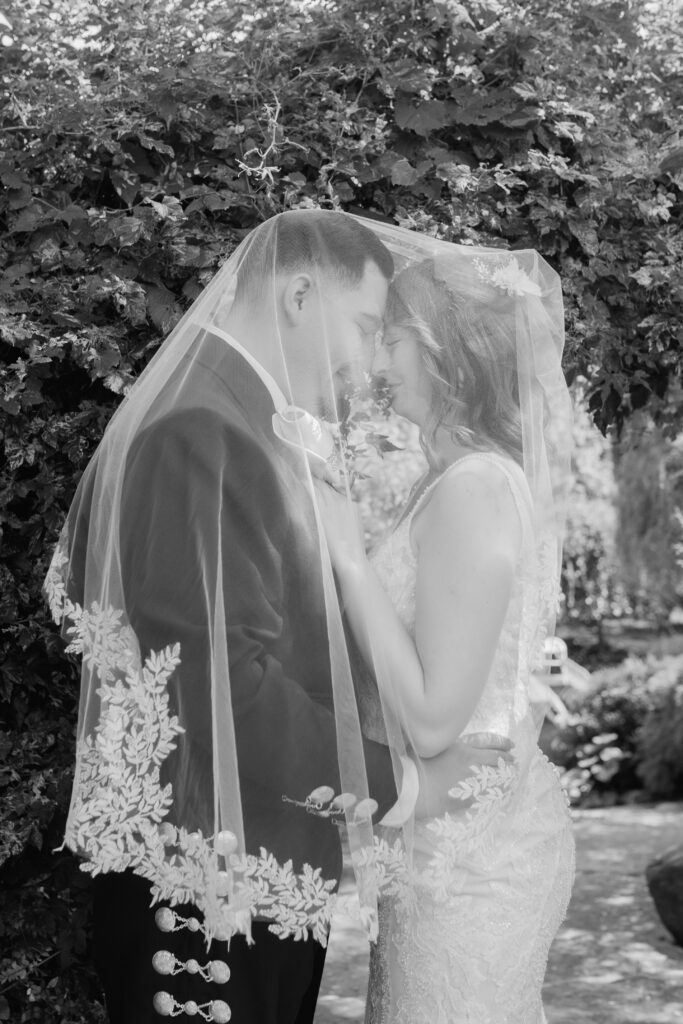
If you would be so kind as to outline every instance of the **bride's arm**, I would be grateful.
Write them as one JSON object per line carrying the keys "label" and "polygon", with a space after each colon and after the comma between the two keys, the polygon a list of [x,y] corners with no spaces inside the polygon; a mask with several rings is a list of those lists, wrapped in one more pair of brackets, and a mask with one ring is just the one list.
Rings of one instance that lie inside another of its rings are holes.
{"label": "bride's arm", "polygon": [[329,494],[322,499],[322,513],[332,559],[337,573],[348,618],[362,652],[374,671],[385,698],[395,707],[417,755],[431,758],[450,747],[467,726],[487,680],[507,610],[521,537],[519,521],[507,482],[495,468],[479,465],[446,476],[436,488],[414,525],[417,549],[416,614],[415,642],[408,634],[358,542],[358,526],[350,522],[345,500]]}

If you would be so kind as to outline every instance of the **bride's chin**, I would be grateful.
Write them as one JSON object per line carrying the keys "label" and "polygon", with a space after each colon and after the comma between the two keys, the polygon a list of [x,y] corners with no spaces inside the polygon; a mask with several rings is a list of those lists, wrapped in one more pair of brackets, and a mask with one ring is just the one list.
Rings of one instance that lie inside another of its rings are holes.
{"label": "bride's chin", "polygon": [[395,400],[391,402],[391,408],[395,414],[412,423],[418,426],[421,426],[420,419],[408,410],[404,410],[401,406],[400,399],[397,403]]}

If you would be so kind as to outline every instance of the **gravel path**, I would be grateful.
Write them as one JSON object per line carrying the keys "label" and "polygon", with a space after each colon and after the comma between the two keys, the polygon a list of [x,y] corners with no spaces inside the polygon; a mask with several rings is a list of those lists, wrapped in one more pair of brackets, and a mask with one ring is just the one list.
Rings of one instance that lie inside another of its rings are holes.
{"label": "gravel path", "polygon": [[[683,1024],[683,949],[676,947],[655,912],[644,881],[644,866],[657,854],[683,840],[683,804],[662,804],[655,806],[626,806],[574,812],[578,854],[577,881],[569,913],[552,949],[544,993],[548,1024]],[[345,1024],[362,1021],[367,973],[367,949],[364,937],[353,921],[339,916],[334,924],[315,1024]]]}

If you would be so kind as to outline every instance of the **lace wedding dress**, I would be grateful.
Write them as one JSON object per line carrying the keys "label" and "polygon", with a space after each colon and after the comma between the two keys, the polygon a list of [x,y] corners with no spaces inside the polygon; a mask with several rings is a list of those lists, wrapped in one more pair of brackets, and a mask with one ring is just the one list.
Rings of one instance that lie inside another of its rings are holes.
{"label": "lace wedding dress", "polygon": [[[550,944],[566,912],[574,874],[574,846],[568,809],[555,770],[536,745],[537,734],[526,689],[531,644],[539,643],[527,621],[533,617],[535,589],[542,585],[542,574],[533,554],[529,497],[522,471],[510,460],[488,453],[470,453],[446,471],[451,474],[476,459],[495,465],[507,478],[523,525],[523,542],[511,601],[488,681],[466,732],[494,731],[514,738],[516,766],[482,771],[455,790],[474,797],[468,808],[416,825],[409,893],[381,898],[378,942],[372,946],[366,1024],[542,1024],[545,1020],[540,996]],[[407,629],[414,629],[416,562],[410,539],[411,521],[441,477],[426,490],[410,513],[372,555],[375,569]]]}

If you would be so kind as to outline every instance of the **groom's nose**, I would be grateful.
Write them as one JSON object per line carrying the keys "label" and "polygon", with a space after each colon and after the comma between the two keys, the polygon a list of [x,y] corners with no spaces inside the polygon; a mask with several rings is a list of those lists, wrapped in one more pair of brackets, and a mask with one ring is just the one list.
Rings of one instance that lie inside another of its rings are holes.
{"label": "groom's nose", "polygon": [[375,344],[374,339],[367,339],[363,342],[359,360],[360,364],[364,373],[367,374],[370,372],[373,361],[375,350]]}
{"label": "groom's nose", "polygon": [[371,365],[371,372],[373,376],[384,378],[388,364],[388,360],[386,350],[384,346],[380,344],[375,349]]}

